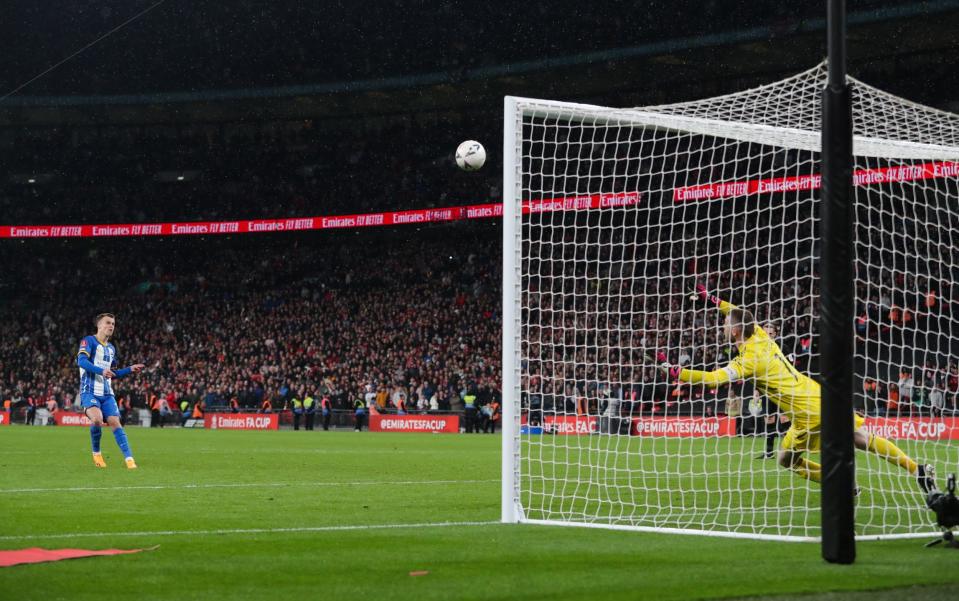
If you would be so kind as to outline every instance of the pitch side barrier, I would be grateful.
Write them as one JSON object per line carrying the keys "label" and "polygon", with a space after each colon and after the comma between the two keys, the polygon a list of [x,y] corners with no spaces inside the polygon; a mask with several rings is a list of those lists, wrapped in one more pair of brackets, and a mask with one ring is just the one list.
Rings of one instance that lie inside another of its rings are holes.
{"label": "pitch side barrier", "polygon": [[[502,203],[490,203],[430,209],[345,215],[252,220],[113,224],[35,225],[0,225],[0,238],[140,237],[145,236],[224,235],[344,229],[432,223],[495,218],[502,217]],[[539,213],[624,207],[639,204],[642,196],[635,192],[616,193],[536,199],[523,202],[524,213]]]}
{"label": "pitch side barrier", "polygon": [[[572,415],[545,415],[530,420],[528,414],[521,417],[521,435],[579,435],[628,433],[632,436],[646,436],[678,438],[705,438],[738,436],[735,418],[722,416],[716,417],[670,416],[623,417],[611,418],[607,416]],[[959,440],[959,418],[954,416],[934,417],[876,417],[870,416],[865,418],[864,430],[889,439],[902,440],[923,440],[936,441]],[[615,426],[611,429],[603,423],[614,420]]]}
{"label": "pitch side barrier", "polygon": [[[448,222],[503,217],[503,206],[500,202],[430,209],[345,215],[226,221],[170,222],[127,224],[17,225],[0,225],[0,238],[142,237],[147,236],[226,235],[359,228]],[[798,192],[818,189],[821,185],[821,175],[720,182],[675,188],[672,195],[674,202],[712,200],[790,191]],[[629,207],[642,204],[642,192],[630,192],[536,199],[523,201],[523,214]],[[855,186],[864,186],[921,180],[959,177],[959,162],[928,162],[920,164],[876,169],[862,169],[854,172]]]}
{"label": "pitch side barrier", "polygon": [[[364,419],[364,429],[374,432],[427,433],[458,433],[463,423],[462,413],[446,412],[442,413],[410,413],[403,415],[389,413],[365,414]],[[231,429],[278,430],[281,426],[288,427],[293,422],[291,410],[285,410],[269,414],[250,413],[207,412],[204,417],[204,427],[208,429]],[[334,410],[331,425],[334,429],[354,427],[354,412],[347,410]],[[315,416],[314,429],[321,430],[322,415],[318,412]]]}

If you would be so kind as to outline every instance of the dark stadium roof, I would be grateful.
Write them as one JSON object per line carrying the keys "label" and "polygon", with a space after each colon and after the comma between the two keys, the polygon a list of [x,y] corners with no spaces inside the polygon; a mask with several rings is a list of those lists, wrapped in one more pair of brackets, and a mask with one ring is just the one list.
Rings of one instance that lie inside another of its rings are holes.
{"label": "dark stadium roof", "polygon": [[[472,71],[510,64],[519,72],[548,58],[552,66],[563,65],[569,56],[662,44],[661,51],[670,52],[668,41],[687,40],[673,48],[678,51],[693,38],[701,37],[710,46],[732,41],[751,42],[821,29],[824,6],[818,2],[695,0],[629,2],[621,0],[555,1],[546,3],[406,1],[369,3],[340,1],[298,2],[147,0],[92,2],[87,0],[41,3],[16,0],[7,4],[0,31],[6,46],[0,54],[0,97],[146,9],[145,14],[24,88],[18,95],[106,95],[255,88],[354,81],[435,73],[461,77]],[[901,2],[889,0],[849,1],[851,24],[908,19],[959,10],[959,1]],[[592,60],[604,63],[617,55],[595,55]],[[921,40],[899,40],[900,45],[920,44]]]}

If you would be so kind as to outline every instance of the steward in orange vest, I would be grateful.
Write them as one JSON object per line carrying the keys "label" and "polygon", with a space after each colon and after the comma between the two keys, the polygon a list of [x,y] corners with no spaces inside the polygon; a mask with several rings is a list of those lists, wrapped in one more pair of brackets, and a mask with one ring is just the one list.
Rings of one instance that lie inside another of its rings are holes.
{"label": "steward in orange vest", "polygon": [[489,419],[487,423],[488,431],[490,433],[495,433],[495,429],[497,424],[501,418],[501,407],[498,401],[494,399],[489,405]]}
{"label": "steward in orange vest", "polygon": [[149,407],[151,414],[151,418],[150,427],[158,427],[160,419],[159,406],[159,402],[158,398],[156,394],[150,394]]}
{"label": "steward in orange vest", "polygon": [[332,405],[329,397],[324,395],[321,400],[321,410],[323,422],[323,430],[328,431],[330,426],[332,415]]}

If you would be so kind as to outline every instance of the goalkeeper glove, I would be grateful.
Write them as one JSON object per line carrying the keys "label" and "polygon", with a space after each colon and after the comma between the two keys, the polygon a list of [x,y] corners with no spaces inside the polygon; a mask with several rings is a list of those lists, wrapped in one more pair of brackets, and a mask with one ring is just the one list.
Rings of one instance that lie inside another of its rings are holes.
{"label": "goalkeeper glove", "polygon": [[699,283],[696,287],[696,292],[699,298],[715,306],[719,306],[722,300],[717,296],[709,294],[705,286]]}
{"label": "goalkeeper glove", "polygon": [[671,378],[677,378],[679,375],[682,368],[679,366],[672,365],[667,361],[667,356],[661,351],[657,352],[656,359],[660,363],[660,367],[666,371]]}

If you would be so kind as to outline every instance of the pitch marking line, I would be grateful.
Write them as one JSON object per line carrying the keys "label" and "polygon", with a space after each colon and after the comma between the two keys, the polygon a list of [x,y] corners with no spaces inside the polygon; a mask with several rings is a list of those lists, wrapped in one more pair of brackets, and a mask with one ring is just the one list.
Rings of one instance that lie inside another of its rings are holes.
{"label": "pitch marking line", "polygon": [[140,537],[163,536],[194,536],[248,534],[267,534],[346,531],[379,530],[419,528],[462,527],[492,525],[502,523],[497,521],[463,521],[461,522],[445,522],[390,524],[330,526],[308,527],[273,528],[195,530],[181,530],[122,532],[61,533],[51,534],[13,535],[0,536],[0,540],[6,541],[19,540],[28,540],[41,538],[48,539],[65,539],[95,537]]}
{"label": "pitch marking line", "polygon": [[500,483],[500,479],[474,480],[436,480],[414,481],[357,481],[335,482],[303,482],[281,483],[229,483],[195,484],[149,485],[135,486],[95,487],[26,488],[12,489],[0,489],[0,494],[101,491],[146,490],[185,489],[244,488],[322,487],[359,486],[404,485],[439,485],[489,483]]}

